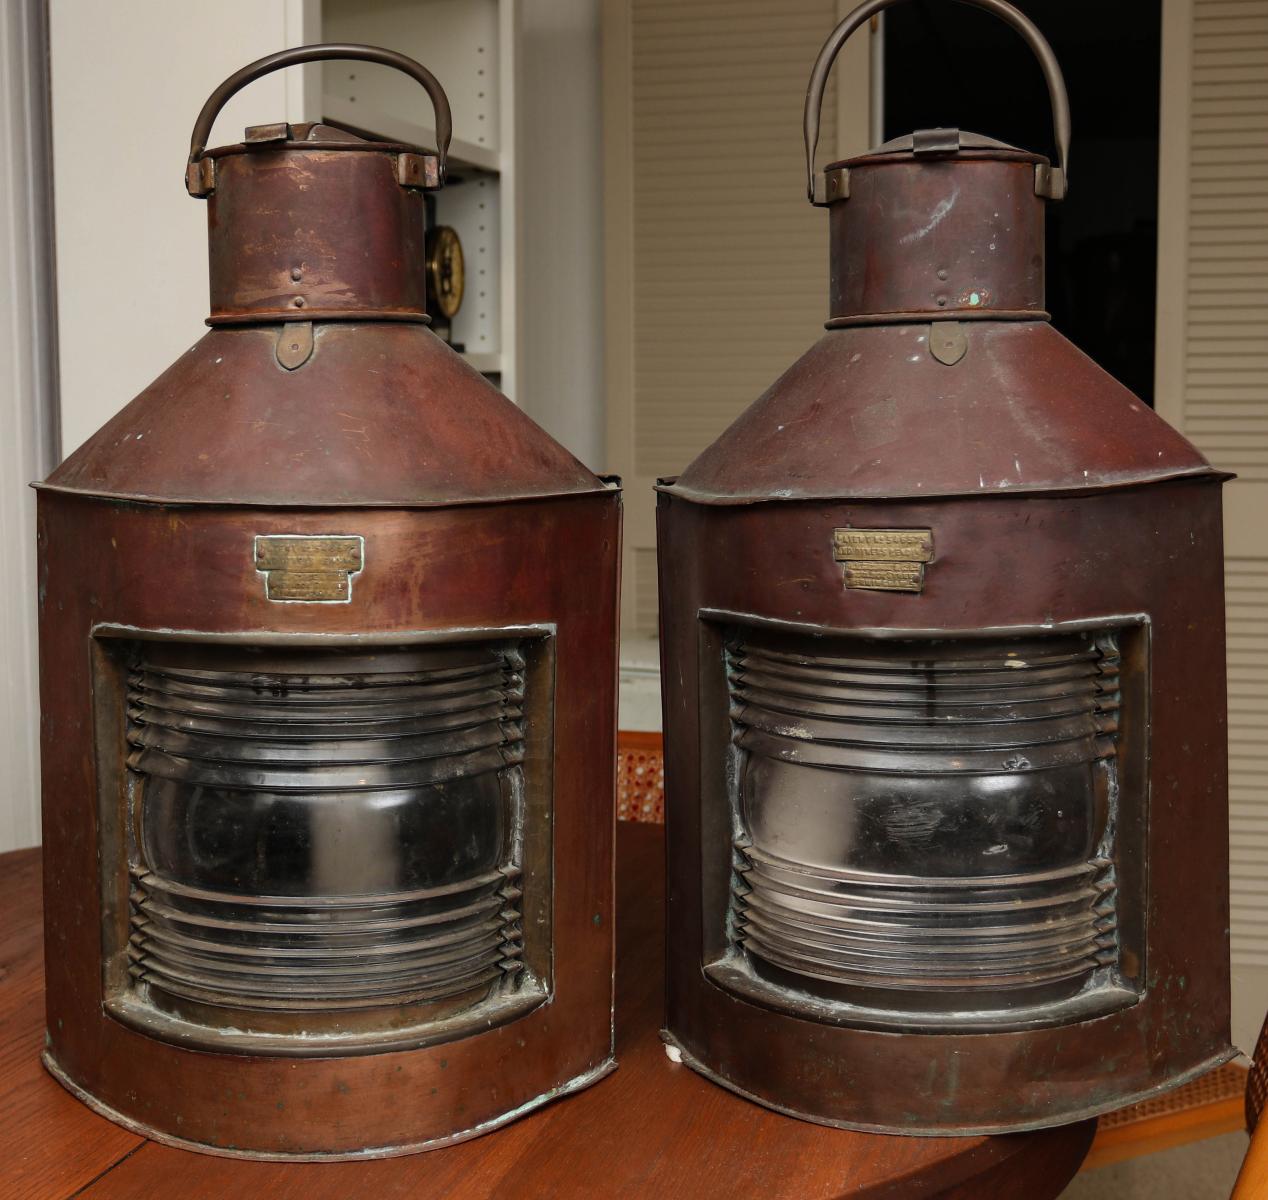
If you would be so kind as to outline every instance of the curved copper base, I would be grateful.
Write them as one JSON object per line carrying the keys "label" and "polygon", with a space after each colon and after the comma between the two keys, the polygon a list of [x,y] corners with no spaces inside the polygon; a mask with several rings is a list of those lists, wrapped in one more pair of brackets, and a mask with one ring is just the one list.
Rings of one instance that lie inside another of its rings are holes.
{"label": "curved copper base", "polygon": [[681,1061],[706,1079],[754,1103],[793,1118],[822,1126],[876,1134],[924,1137],[983,1136],[1018,1133],[1072,1124],[1147,1100],[1185,1084],[1237,1057],[1238,1051],[1233,1046],[1160,1085],[1115,1097],[1112,1101],[1052,1113],[1039,1120],[1002,1124],[964,1125],[952,1123],[943,1126],[867,1123],[800,1111],[781,1105],[738,1086],[700,1061],[668,1030],[661,1030],[662,1041],[681,1057]]}
{"label": "curved copper base", "polygon": [[592,1070],[575,1077],[507,1113],[466,1130],[438,1138],[394,1146],[374,1147],[359,1151],[285,1153],[230,1149],[173,1136],[123,1115],[74,1082],[55,1061],[50,1050],[41,1054],[41,1061],[52,1077],[69,1092],[93,1111],[126,1129],[161,1144],[184,1150],[227,1158],[284,1162],[328,1162],[355,1161],[403,1156],[453,1145],[477,1137],[511,1123],[556,1099],[562,1098],[584,1089],[612,1072],[618,1064],[612,1056]]}

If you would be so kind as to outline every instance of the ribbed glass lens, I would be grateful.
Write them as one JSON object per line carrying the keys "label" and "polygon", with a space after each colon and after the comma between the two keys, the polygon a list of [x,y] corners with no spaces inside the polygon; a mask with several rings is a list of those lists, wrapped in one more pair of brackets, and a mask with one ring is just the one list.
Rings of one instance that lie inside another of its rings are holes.
{"label": "ribbed glass lens", "polygon": [[824,999],[900,1014],[968,1012],[1061,1001],[1090,987],[1119,958],[1113,848],[1120,657],[1114,635],[1083,633],[1010,639],[913,640],[846,638],[803,639],[747,629],[732,636],[726,650],[734,754],[735,858],[729,923],[731,940],[759,979]]}
{"label": "ribbed glass lens", "polygon": [[254,1012],[325,1014],[489,996],[522,970],[518,840],[522,800],[524,659],[511,643],[353,653],[313,649],[289,651],[147,643],[127,669],[127,763],[132,815],[130,977],[152,1005],[176,1013],[236,1010],[232,1023],[250,1030]]}

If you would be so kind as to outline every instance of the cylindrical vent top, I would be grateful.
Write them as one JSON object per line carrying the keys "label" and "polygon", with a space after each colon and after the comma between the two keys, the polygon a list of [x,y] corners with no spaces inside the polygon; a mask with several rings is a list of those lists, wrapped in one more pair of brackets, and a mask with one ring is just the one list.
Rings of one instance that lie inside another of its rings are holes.
{"label": "cylindrical vent top", "polygon": [[[186,170],[186,190],[209,201],[211,325],[344,318],[425,321],[424,208],[420,192],[443,185],[452,126],[449,102],[437,79],[422,64],[391,50],[345,42],[297,47],[261,58],[230,75],[209,95],[194,124]],[[248,128],[243,144],[209,151],[205,148],[217,115],[230,98],[261,76],[293,66],[328,60],[350,60],[388,66],[416,80],[431,101],[437,151],[364,138],[326,125],[278,123]]]}
{"label": "cylindrical vent top", "polygon": [[831,209],[831,317],[827,327],[981,317],[1000,319],[1044,319],[1042,199],[1061,199],[1067,190],[1071,114],[1066,87],[1052,48],[1034,22],[1005,0],[960,0],[965,5],[987,11],[1015,30],[1037,59],[1047,86],[1052,112],[1056,163],[989,138],[945,128],[919,130],[852,160],[829,165],[820,180],[815,168],[822,104],[831,68],[844,43],[869,20],[902,0],[863,0],[831,33],[816,59],[808,86],[803,119],[808,199]]}
{"label": "cylindrical vent top", "polygon": [[964,148],[924,154],[907,137],[854,160],[827,168],[828,183],[847,195],[830,196],[830,326],[910,320],[997,318],[1044,319],[1044,197],[1036,192],[1037,167],[1046,165],[1042,157],[998,145],[986,138],[940,130]]}
{"label": "cylindrical vent top", "polygon": [[[208,194],[211,325],[287,320],[358,319],[426,320],[424,182],[427,156],[409,147],[359,141],[341,130],[316,126],[296,128],[284,142],[251,144],[211,152],[205,162],[212,164],[215,184]],[[418,183],[402,182],[412,168],[423,172]]]}

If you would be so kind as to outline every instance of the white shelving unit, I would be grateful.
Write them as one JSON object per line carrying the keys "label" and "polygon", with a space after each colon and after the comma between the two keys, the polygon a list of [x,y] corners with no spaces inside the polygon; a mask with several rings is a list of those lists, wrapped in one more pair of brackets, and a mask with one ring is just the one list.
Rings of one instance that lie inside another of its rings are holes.
{"label": "white shelving unit", "polygon": [[[436,195],[437,220],[456,229],[464,246],[467,292],[451,333],[471,365],[491,378],[514,400],[519,361],[516,177],[515,75],[518,13],[516,0],[323,0],[321,8],[322,40],[387,45],[418,60],[436,75],[450,98],[454,122],[448,182]],[[333,61],[322,66],[322,117],[387,138],[434,148],[434,120],[427,94],[413,81],[397,72],[370,64]]]}
{"label": "white shelving unit", "polygon": [[[321,9],[315,39],[384,45],[415,58],[434,72],[449,95],[454,116],[450,183],[435,194],[438,220],[456,227],[464,245],[468,289],[452,333],[469,362],[592,468],[606,471],[604,448],[602,229],[600,0],[304,0]],[[382,67],[334,61],[310,67],[322,117],[378,135],[434,147],[434,120],[426,94],[411,79]]]}

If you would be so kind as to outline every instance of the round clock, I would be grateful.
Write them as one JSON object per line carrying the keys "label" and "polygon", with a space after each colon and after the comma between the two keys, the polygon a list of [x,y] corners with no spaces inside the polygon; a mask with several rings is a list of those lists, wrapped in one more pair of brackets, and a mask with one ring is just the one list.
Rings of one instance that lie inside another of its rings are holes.
{"label": "round clock", "polygon": [[455,228],[441,225],[428,231],[426,257],[428,308],[450,321],[460,309],[464,292],[464,262],[461,242]]}

